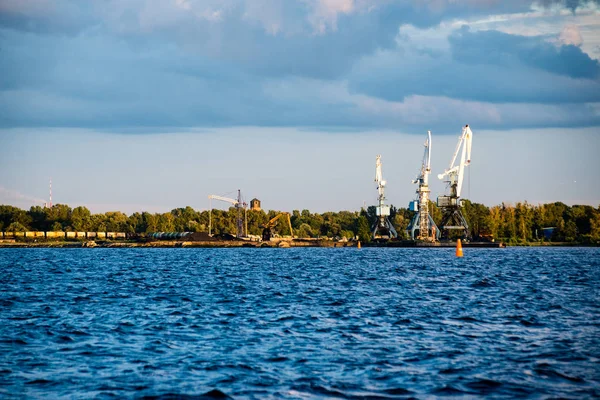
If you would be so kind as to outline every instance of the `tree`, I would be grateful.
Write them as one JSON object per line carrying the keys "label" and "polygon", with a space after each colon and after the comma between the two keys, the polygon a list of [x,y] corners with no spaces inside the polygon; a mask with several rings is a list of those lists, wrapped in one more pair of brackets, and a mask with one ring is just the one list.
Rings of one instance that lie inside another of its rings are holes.
{"label": "tree", "polygon": [[105,215],[106,227],[107,231],[112,232],[123,232],[127,231],[128,225],[127,227],[127,222],[128,218],[124,213],[117,211],[113,212],[106,212]]}
{"label": "tree", "polygon": [[160,214],[158,218],[158,228],[160,232],[174,232],[175,230],[175,219],[172,213],[164,213],[164,214]]}
{"label": "tree", "polygon": [[51,225],[56,222],[60,223],[64,227],[73,225],[71,220],[72,216],[72,212],[71,208],[67,205],[63,204],[56,204],[47,210],[47,215],[48,221]]}
{"label": "tree", "polygon": [[32,206],[28,212],[31,219],[31,226],[32,230],[39,231],[44,231],[48,230],[47,209],[40,206]]}
{"label": "tree", "polygon": [[355,231],[360,241],[365,243],[370,242],[371,238],[371,233],[369,225],[369,221],[365,215],[360,215],[357,219]]}
{"label": "tree", "polygon": [[313,233],[311,227],[306,223],[304,223],[300,225],[300,226],[295,232],[298,238],[311,238],[313,237]]}
{"label": "tree", "polygon": [[572,242],[576,240],[577,234],[577,227],[574,221],[570,220],[566,222],[564,229],[564,240],[568,242]]}
{"label": "tree", "polygon": [[591,239],[597,243],[600,243],[600,210],[596,211],[592,218],[590,220],[590,227],[591,227],[590,231]]}
{"label": "tree", "polygon": [[104,214],[93,214],[90,219],[90,227],[91,231],[101,232],[105,232],[107,231],[106,222],[106,218]]}
{"label": "tree", "polygon": [[20,223],[15,221],[8,225],[8,226],[6,229],[7,232],[14,232],[12,233],[19,232],[24,232],[27,230],[25,226],[24,226]]}
{"label": "tree", "polygon": [[80,206],[72,210],[71,216],[71,225],[75,231],[86,231],[90,230],[91,226],[91,212],[85,207]]}
{"label": "tree", "polygon": [[25,211],[13,206],[5,205],[0,205],[0,223],[8,229],[12,222],[17,222],[27,230],[31,223],[32,219]]}
{"label": "tree", "polygon": [[144,228],[144,232],[148,233],[153,232],[159,232],[158,227],[157,220],[156,216],[152,214],[147,212],[143,212],[142,216],[143,220],[143,224],[142,227]]}

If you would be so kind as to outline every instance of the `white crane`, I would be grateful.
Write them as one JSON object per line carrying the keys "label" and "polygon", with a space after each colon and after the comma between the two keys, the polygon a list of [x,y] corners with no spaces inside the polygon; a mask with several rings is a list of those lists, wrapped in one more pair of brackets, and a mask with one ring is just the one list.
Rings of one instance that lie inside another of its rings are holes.
{"label": "white crane", "polygon": [[418,185],[416,192],[418,200],[410,202],[409,209],[416,212],[407,230],[411,239],[415,240],[415,231],[419,229],[418,240],[435,241],[440,235],[439,231],[429,212],[429,198],[430,190],[428,184],[431,171],[431,148],[432,144],[431,137],[431,131],[428,131],[427,138],[424,144],[424,153],[421,168],[417,177],[412,183]]}
{"label": "white crane", "polygon": [[378,197],[379,207],[383,206],[383,203],[385,199],[385,186],[387,182],[383,179],[382,170],[381,155],[376,155],[376,171],[375,182],[377,183]]}
{"label": "white crane", "polygon": [[373,230],[373,238],[376,238],[378,230],[387,233],[389,237],[397,237],[397,233],[393,226],[389,220],[390,210],[390,206],[385,204],[385,187],[387,182],[383,179],[382,170],[381,155],[376,155],[376,171],[375,182],[377,183],[378,199],[378,205],[376,209],[377,220],[374,225]]}
{"label": "white crane", "polygon": [[[442,173],[437,176],[441,180],[448,176],[448,181],[452,189],[453,186],[455,190],[451,190],[451,194],[458,199],[460,198],[464,173],[464,168],[470,164],[471,158],[472,132],[468,124],[463,129],[449,167]],[[462,147],[460,162],[456,165],[455,164],[458,154]]]}
{"label": "white crane", "polygon": [[[468,124],[464,126],[456,148],[448,168],[443,173],[438,175],[439,180],[447,177],[447,181],[450,189],[449,195],[439,196],[437,200],[438,205],[442,210],[443,217],[441,227],[446,232],[450,229],[464,230],[464,237],[469,238],[469,232],[468,225],[460,211],[461,203],[461,194],[464,175],[464,168],[470,164],[471,160],[472,132]],[[459,152],[461,153],[459,162],[455,166]]]}
{"label": "white crane", "polygon": [[[238,189],[238,198],[236,199],[229,198],[217,195],[209,195],[209,235],[211,235],[212,223],[212,200],[218,200],[229,203],[236,207],[238,211],[237,226],[237,237],[243,237],[245,232],[247,233],[247,225],[246,212],[247,204],[244,202],[242,202],[241,193]],[[244,221],[245,230],[242,225],[241,214],[241,208],[244,208]]]}

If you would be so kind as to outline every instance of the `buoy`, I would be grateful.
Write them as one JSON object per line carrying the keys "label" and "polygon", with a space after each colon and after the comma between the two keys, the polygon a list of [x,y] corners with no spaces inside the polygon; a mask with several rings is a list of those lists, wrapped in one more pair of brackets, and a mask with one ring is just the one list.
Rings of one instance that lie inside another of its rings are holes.
{"label": "buoy", "polygon": [[359,240],[358,242],[357,247],[359,250],[361,248],[361,244]]}
{"label": "buoy", "polygon": [[462,248],[461,239],[459,239],[457,240],[456,253],[456,257],[463,257],[463,252]]}

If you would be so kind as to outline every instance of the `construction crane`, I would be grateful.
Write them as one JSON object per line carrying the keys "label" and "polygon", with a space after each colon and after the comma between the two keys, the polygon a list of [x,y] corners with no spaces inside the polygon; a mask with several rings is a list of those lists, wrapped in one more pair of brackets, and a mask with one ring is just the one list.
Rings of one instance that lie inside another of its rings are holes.
{"label": "construction crane", "polygon": [[[437,176],[441,180],[446,179],[449,189],[449,195],[438,196],[437,203],[442,212],[442,221],[441,225],[442,233],[442,237],[448,238],[450,230],[462,230],[462,235],[465,239],[469,239],[469,227],[460,209],[462,206],[461,197],[461,193],[464,175],[464,170],[466,166],[470,165],[471,158],[472,132],[468,124],[463,129],[449,167],[442,173]],[[455,166],[459,152],[461,153],[458,163]]]}
{"label": "construction crane", "polygon": [[377,183],[378,199],[378,205],[376,208],[376,214],[377,218],[372,229],[373,239],[378,238],[378,232],[380,237],[397,238],[397,232],[389,220],[390,210],[390,206],[385,204],[385,190],[386,182],[383,178],[382,173],[381,155],[376,155],[376,171],[375,182]]}
{"label": "construction crane", "polygon": [[270,220],[265,224],[260,227],[263,228],[262,237],[262,241],[270,241],[273,234],[272,229],[277,223],[280,217],[285,216],[289,227],[291,237],[293,238],[293,231],[291,223],[290,213],[286,212],[282,212],[277,215]]}
{"label": "construction crane", "polygon": [[[247,203],[242,201],[241,191],[238,189],[238,195],[237,199],[233,199],[217,195],[209,195],[209,237],[212,233],[212,199],[230,203],[237,209],[237,237],[241,238],[247,236]],[[243,221],[241,216],[242,208],[244,211],[244,217]]]}
{"label": "construction crane", "polygon": [[[427,138],[424,145],[424,153],[421,168],[416,179],[411,182],[418,185],[416,192],[417,196],[417,200],[410,202],[409,209],[416,212],[408,227],[407,232],[409,236],[412,240],[419,240],[433,242],[440,239],[440,233],[433,219],[429,213],[429,198],[430,190],[428,184],[431,171],[431,148],[432,144],[431,137],[431,131],[428,131]],[[418,234],[415,238],[415,233],[418,229]]]}

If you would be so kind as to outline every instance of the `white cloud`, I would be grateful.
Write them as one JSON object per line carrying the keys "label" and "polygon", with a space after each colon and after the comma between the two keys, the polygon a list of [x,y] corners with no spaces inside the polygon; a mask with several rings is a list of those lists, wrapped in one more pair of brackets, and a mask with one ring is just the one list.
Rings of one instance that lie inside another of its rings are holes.
{"label": "white cloud", "polygon": [[577,25],[570,24],[565,26],[561,32],[559,36],[559,42],[565,45],[574,45],[578,47],[583,44],[583,40],[579,29]]}
{"label": "white cloud", "polygon": [[337,22],[338,14],[350,14],[354,9],[354,0],[317,0],[313,5],[312,3],[313,12],[309,19],[318,34],[324,34],[328,29],[337,30]]}

